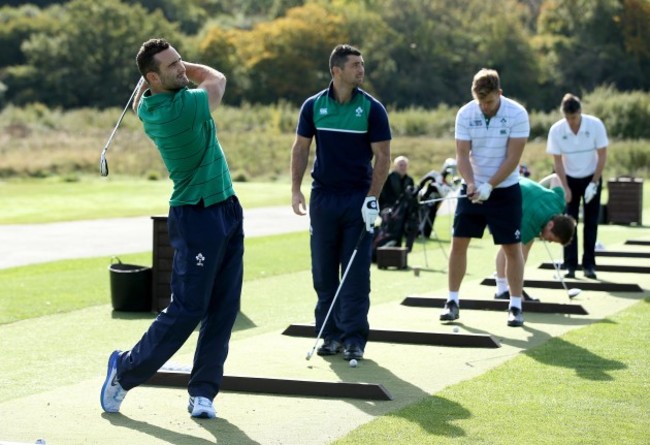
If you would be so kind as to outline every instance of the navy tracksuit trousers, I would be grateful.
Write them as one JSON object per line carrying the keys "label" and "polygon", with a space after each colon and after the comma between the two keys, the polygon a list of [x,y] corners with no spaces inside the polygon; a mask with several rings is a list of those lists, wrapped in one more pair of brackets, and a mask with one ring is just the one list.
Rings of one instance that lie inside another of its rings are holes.
{"label": "navy tracksuit trousers", "polygon": [[200,328],[188,390],[190,396],[202,396],[212,400],[219,391],[231,333],[239,309],[243,275],[243,211],[235,196],[206,208],[202,204],[174,207],[170,208],[168,222],[171,245],[175,249],[171,282],[172,297],[169,306],[161,312],[139,342],[129,351],[122,354],[118,365],[117,378],[123,388],[128,390],[145,382],[159,370],[185,342],[200,322]]}
{"label": "navy tracksuit trousers", "polygon": [[[600,201],[602,186],[602,178],[598,185],[598,190],[596,196],[587,204],[583,204],[583,252],[581,264],[583,269],[590,269],[595,268],[596,264],[595,259],[595,245],[597,241],[598,223],[600,208]],[[567,182],[572,194],[572,198],[571,202],[567,204],[566,213],[578,221],[580,204],[584,199],[584,194],[587,187],[593,178],[589,176],[582,178],[574,178],[567,175]],[[577,228],[571,243],[564,248],[564,265],[566,269],[576,270],[578,263],[578,244],[579,240]]]}
{"label": "navy tracksuit trousers", "polygon": [[[343,275],[362,232],[365,228],[361,214],[361,209],[367,192],[353,192],[341,195],[313,189],[311,193],[309,208],[311,227],[311,235],[310,239],[313,283],[318,299],[315,310],[316,334],[320,331]],[[371,249],[372,236],[368,234],[362,241],[321,336],[325,339],[337,340],[345,344],[358,345],[364,350],[369,331],[368,314],[369,309]]]}

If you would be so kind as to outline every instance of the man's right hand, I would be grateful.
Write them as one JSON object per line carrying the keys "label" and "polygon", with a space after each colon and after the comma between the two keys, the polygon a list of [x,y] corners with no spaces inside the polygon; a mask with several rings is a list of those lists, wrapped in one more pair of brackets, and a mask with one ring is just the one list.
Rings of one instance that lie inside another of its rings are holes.
{"label": "man's right hand", "polygon": [[295,214],[303,216],[307,214],[307,210],[306,205],[305,198],[301,191],[297,191],[292,193],[292,207]]}
{"label": "man's right hand", "polygon": [[476,192],[476,187],[474,183],[469,183],[471,184],[467,184],[466,189],[466,195],[468,198],[468,199],[472,200],[474,195]]}

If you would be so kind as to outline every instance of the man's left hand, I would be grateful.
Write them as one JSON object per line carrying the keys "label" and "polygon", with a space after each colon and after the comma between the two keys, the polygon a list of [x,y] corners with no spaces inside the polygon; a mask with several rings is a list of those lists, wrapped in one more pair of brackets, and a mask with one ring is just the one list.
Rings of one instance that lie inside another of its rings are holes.
{"label": "man's left hand", "polygon": [[489,199],[493,187],[487,182],[480,185],[476,190],[471,199],[472,203],[481,203]]}
{"label": "man's left hand", "polygon": [[586,189],[585,188],[584,198],[585,204],[587,204],[596,196],[598,189],[598,184],[594,182],[590,182]]}
{"label": "man's left hand", "polygon": [[365,224],[367,231],[372,233],[374,230],[375,222],[379,214],[379,208],[377,198],[373,196],[367,196],[364,201],[361,211],[363,220]]}

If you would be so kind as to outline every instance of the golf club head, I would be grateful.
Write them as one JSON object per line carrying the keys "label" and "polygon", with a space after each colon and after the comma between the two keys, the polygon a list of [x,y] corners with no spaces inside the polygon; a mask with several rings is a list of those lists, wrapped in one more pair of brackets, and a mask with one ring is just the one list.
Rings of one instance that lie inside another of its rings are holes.
{"label": "golf club head", "polygon": [[102,177],[104,177],[108,176],[109,172],[108,163],[107,164],[106,153],[104,149],[100,157],[100,173]]}
{"label": "golf club head", "polygon": [[571,300],[581,293],[581,289],[577,288],[572,288],[568,290],[568,295]]}

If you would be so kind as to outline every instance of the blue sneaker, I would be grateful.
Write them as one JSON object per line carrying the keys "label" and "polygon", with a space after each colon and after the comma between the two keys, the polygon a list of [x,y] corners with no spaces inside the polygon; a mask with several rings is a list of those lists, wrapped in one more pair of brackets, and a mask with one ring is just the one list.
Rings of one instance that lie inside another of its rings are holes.
{"label": "blue sneaker", "polygon": [[121,354],[121,350],[116,350],[109,356],[107,375],[101,390],[100,401],[102,408],[105,412],[112,413],[119,412],[120,406],[127,392],[122,387],[117,380],[117,364]]}
{"label": "blue sneaker", "polygon": [[216,417],[216,413],[212,401],[205,397],[199,396],[194,397],[190,396],[189,401],[188,408],[188,412],[190,412],[192,417],[201,418],[206,418],[210,419]]}

